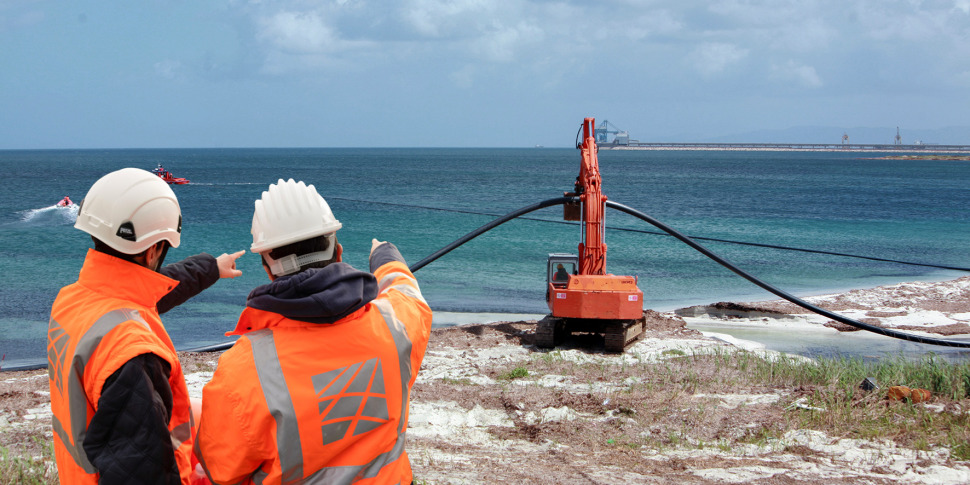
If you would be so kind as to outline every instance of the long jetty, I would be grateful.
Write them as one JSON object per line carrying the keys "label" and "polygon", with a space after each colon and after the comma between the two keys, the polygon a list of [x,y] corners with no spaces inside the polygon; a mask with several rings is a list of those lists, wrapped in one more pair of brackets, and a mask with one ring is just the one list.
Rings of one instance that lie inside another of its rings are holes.
{"label": "long jetty", "polygon": [[627,144],[604,143],[598,145],[600,149],[623,150],[693,150],[756,151],[835,151],[858,152],[934,153],[970,153],[970,145],[947,145],[925,144],[911,145],[889,144],[821,144],[799,143],[690,143],[668,142],[644,142],[632,141]]}

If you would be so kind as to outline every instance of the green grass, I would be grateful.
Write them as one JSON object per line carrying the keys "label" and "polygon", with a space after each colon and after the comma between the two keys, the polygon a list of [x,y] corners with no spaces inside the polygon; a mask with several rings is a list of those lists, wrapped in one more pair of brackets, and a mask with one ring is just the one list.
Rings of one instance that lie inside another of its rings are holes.
{"label": "green grass", "polygon": [[49,471],[45,462],[53,464],[54,460],[52,443],[47,443],[42,446],[44,456],[37,459],[23,457],[18,453],[5,447],[0,447],[0,484],[47,485],[54,485],[58,483],[56,471],[52,465]]}
{"label": "green grass", "polygon": [[457,385],[470,386],[475,384],[468,378],[459,378],[443,377],[442,382],[452,385]]}
{"label": "green grass", "polygon": [[526,368],[522,367],[517,367],[505,373],[498,376],[498,380],[510,380],[522,378],[529,376],[529,372]]}

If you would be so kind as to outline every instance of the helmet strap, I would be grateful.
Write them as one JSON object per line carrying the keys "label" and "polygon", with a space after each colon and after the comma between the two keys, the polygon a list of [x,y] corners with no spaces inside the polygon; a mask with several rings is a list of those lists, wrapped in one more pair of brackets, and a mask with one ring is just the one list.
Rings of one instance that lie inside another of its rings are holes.
{"label": "helmet strap", "polygon": [[274,276],[283,276],[298,272],[303,266],[311,263],[328,261],[332,259],[336,246],[335,239],[332,234],[327,236],[330,241],[330,245],[327,250],[310,253],[298,256],[294,253],[278,259],[273,259],[269,251],[260,254]]}

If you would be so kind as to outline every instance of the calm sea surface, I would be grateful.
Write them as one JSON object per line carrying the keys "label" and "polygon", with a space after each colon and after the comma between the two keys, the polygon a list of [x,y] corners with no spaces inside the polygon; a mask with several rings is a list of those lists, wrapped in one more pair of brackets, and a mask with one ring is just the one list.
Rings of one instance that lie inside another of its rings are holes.
{"label": "calm sea surface", "polygon": [[[66,195],[79,202],[93,182],[107,172],[128,166],[150,169],[160,163],[192,184],[172,187],[180,200],[184,222],[182,246],[169,252],[169,262],[200,252],[219,253],[249,248],[253,201],[277,178],[292,178],[316,185],[344,226],[338,234],[348,263],[365,269],[371,238],[392,241],[413,264],[495,217],[569,191],[579,170],[579,151],[568,149],[149,149],[117,150],[0,151],[0,280],[0,348],[5,366],[43,361],[49,308],[60,287],[75,281],[90,239],[72,227],[75,213],[51,206]],[[688,235],[771,244],[960,267],[970,267],[970,162],[876,160],[871,153],[602,151],[599,155],[605,194],[612,200],[648,214]],[[416,272],[426,298],[436,312],[544,313],[544,269],[548,252],[575,252],[581,236],[578,226],[561,224],[561,207],[551,207],[512,221],[484,234]],[[726,300],[755,300],[775,298],[671,237],[612,228],[657,231],[651,226],[619,211],[607,210],[608,272],[637,275],[647,308],[662,310]],[[801,296],[913,280],[938,280],[964,276],[962,272],[714,242],[701,243],[766,282]],[[224,281],[162,317],[178,349],[185,349],[225,342],[251,288],[268,281],[257,256],[249,253],[238,262],[245,276]]]}

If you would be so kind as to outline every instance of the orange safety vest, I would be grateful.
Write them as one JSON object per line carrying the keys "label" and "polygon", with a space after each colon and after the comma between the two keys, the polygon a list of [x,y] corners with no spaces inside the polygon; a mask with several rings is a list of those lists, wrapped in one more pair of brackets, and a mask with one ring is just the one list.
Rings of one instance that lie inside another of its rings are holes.
{"label": "orange safety vest", "polygon": [[77,282],[62,288],[52,307],[47,344],[55,455],[60,481],[66,484],[97,484],[98,473],[85,454],[82,444],[89,424],[97,409],[103,386],[106,380],[129,360],[139,355],[152,353],[166,361],[171,367],[169,382],[173,397],[173,410],[169,426],[177,463],[183,484],[189,485],[193,433],[188,393],[178,356],[155,308],[156,302],[176,286],[178,282],[141,266],[89,249]]}
{"label": "orange safety vest", "polygon": [[235,345],[221,356],[213,377],[203,390],[202,411],[195,451],[214,483],[411,483],[412,473],[404,447],[411,387],[415,381],[429,341],[432,315],[410,271],[402,262],[392,261],[375,270],[380,290],[378,297],[334,324],[317,324],[288,319],[276,313],[246,307],[235,330],[226,335],[241,335]]}

